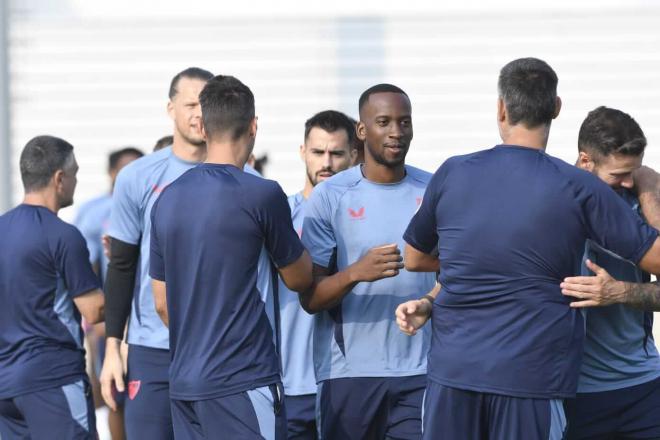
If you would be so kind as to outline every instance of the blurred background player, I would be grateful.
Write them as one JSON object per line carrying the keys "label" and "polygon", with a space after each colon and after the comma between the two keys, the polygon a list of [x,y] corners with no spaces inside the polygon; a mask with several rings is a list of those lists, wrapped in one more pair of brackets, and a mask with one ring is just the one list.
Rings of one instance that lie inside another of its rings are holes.
{"label": "blurred background player", "polygon": [[0,342],[0,439],[96,439],[95,415],[90,385],[86,374],[81,316],[90,324],[102,321],[104,301],[99,281],[92,269],[84,239],[78,230],[56,217],[59,210],[72,204],[78,168],[72,146],[64,140],[49,136],[39,136],[29,141],[21,153],[20,167],[25,193],[24,202],[0,217]]}
{"label": "blurred background player", "polygon": [[167,135],[162,137],[156,142],[156,143],[153,148],[153,152],[160,150],[164,148],[172,145],[173,141],[173,136],[171,135]]}
{"label": "blurred background player", "polygon": [[182,174],[206,158],[206,145],[200,130],[201,114],[198,95],[208,80],[213,76],[209,71],[192,67],[177,74],[171,81],[167,111],[175,126],[172,145],[132,162],[118,174],[112,198],[111,217],[109,230],[111,253],[106,283],[106,352],[100,380],[104,399],[112,410],[117,410],[113,394],[114,385],[120,391],[124,391],[124,373],[120,345],[127,320],[130,314],[127,340],[129,345],[126,377],[128,398],[125,404],[125,425],[128,438],[167,440],[173,438],[169,393],[168,370],[170,361],[168,329],[162,323],[155,310],[148,271],[149,263],[150,215],[151,207],[164,188]]}
{"label": "blurred background player", "polygon": [[302,239],[314,262],[315,283],[311,290],[301,296],[301,303],[308,312],[315,313],[314,344],[314,359],[316,378],[319,383],[317,409],[319,430],[323,439],[418,439],[421,435],[421,411],[423,392],[426,382],[426,358],[429,344],[428,330],[409,338],[398,331],[393,318],[394,310],[399,303],[427,292],[434,286],[434,275],[404,272],[399,248],[404,231],[422,199],[430,174],[405,164],[413,132],[410,100],[404,90],[389,84],[379,84],[366,90],[359,99],[360,122],[357,127],[357,136],[364,141],[365,163],[342,172],[322,182],[315,187],[306,205]]}
{"label": "blurred background player", "polygon": [[[312,352],[313,322],[314,318],[301,308],[297,294],[290,291],[280,278],[279,285],[279,297],[281,325],[281,354],[283,370],[283,377],[287,414],[288,439],[317,439],[316,418],[316,384]],[[300,147],[300,155],[305,165],[305,182],[303,190],[288,197],[294,229],[301,236],[306,203],[314,188],[317,184],[350,167],[356,158],[357,152],[354,147],[355,125],[345,114],[332,110],[328,110],[316,114],[305,122],[304,142]]]}
{"label": "blurred background player", "polygon": [[[594,305],[588,291],[575,293],[578,298],[572,306],[586,306],[586,336],[576,399],[567,400],[568,439],[607,438],[660,438],[660,358],[652,336],[653,310],[660,310],[660,293],[651,291],[649,296],[642,290],[635,292],[630,287],[618,297],[613,297],[614,304],[603,307],[588,307]],[[612,188],[636,214],[641,214],[640,199],[652,203],[655,207],[651,213],[647,202],[645,208],[646,218],[653,227],[660,227],[658,192],[654,185],[645,188],[644,174],[656,175],[653,171],[641,168],[647,141],[641,128],[634,119],[622,111],[605,107],[599,107],[588,114],[581,126],[578,141],[579,156],[576,165],[598,177]],[[587,241],[584,259],[589,261],[583,268],[584,276],[605,271],[617,280],[634,283],[650,282],[649,275],[629,262],[601,248],[591,241]],[[569,291],[575,279],[563,288]],[[596,277],[589,277],[591,282],[597,282]]]}
{"label": "blurred background player", "polygon": [[[107,232],[109,224],[112,199],[111,195],[118,172],[129,163],[143,156],[141,151],[133,147],[126,147],[110,153],[108,160],[108,172],[110,179],[110,191],[83,204],[79,209],[74,223],[85,239],[90,256],[90,261],[102,284],[106,276],[108,260],[104,251],[102,241]],[[90,378],[94,392],[95,404],[98,408],[103,403],[98,380],[105,352],[105,323],[100,323],[89,329],[86,334],[89,344],[92,367]],[[110,412],[108,416],[109,429],[113,440],[120,440],[124,438],[123,408],[123,396],[117,401],[120,407],[117,411]]]}
{"label": "blurred background player", "polygon": [[[513,60],[502,68],[499,76],[497,122],[503,144],[487,150],[448,159],[434,174],[420,207],[406,231],[405,266],[411,270],[440,272],[442,291],[433,302],[432,337],[424,412],[423,439],[562,439],[566,425],[562,400],[575,394],[581,358],[584,320],[560,293],[559,283],[579,267],[588,238],[653,271],[660,271],[660,242],[657,231],[649,227],[615,194],[597,178],[545,153],[551,125],[562,105],[557,93],[557,75],[548,64],[535,58]],[[424,310],[428,317],[432,303],[425,299],[402,305]],[[418,312],[407,308],[405,315],[416,318]]]}
{"label": "blurred background player", "polygon": [[152,217],[150,268],[157,311],[171,332],[170,392],[175,436],[182,439],[223,438],[231,439],[248,438],[283,439],[286,435],[286,419],[274,331],[265,310],[266,305],[258,284],[260,260],[264,247],[287,286],[296,291],[307,289],[312,283],[311,261],[293,228],[286,197],[278,184],[242,171],[253,148],[257,132],[253,93],[242,83],[232,76],[218,76],[208,81],[200,96],[208,155],[205,163],[185,173],[166,188],[153,206]]}

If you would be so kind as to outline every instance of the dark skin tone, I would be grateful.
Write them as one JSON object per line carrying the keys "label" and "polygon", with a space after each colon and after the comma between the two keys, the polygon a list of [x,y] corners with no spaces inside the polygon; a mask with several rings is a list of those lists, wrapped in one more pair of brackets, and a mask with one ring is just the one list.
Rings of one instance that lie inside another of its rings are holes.
{"label": "dark skin tone", "polygon": [[[365,162],[362,168],[363,175],[370,181],[377,183],[397,183],[405,177],[405,160],[413,135],[410,101],[407,96],[399,93],[386,92],[372,94],[360,110],[360,121],[356,127],[357,135],[365,144]],[[301,304],[308,313],[316,313],[334,307],[360,282],[370,282],[389,277],[396,276],[403,267],[401,253],[397,245],[384,243],[367,251],[364,256],[340,272],[330,274],[330,269],[314,264],[314,284],[310,290],[300,295]]]}

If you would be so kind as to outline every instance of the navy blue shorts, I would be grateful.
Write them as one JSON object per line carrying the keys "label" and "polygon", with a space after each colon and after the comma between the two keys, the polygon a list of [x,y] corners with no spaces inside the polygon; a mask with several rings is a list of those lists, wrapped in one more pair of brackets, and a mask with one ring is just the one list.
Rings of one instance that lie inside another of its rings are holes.
{"label": "navy blue shorts", "polygon": [[327,380],[320,383],[317,398],[317,421],[321,438],[325,440],[374,439],[394,438],[399,439],[419,439],[421,435],[422,402],[426,380],[425,374],[416,376],[379,378],[344,378]]}
{"label": "navy blue shorts", "polygon": [[568,422],[568,439],[660,439],[660,378],[646,383],[622,389],[603,392],[578,394],[575,399],[567,400],[565,404]]}
{"label": "navy blue shorts", "polygon": [[174,440],[169,392],[169,375],[170,355],[168,350],[157,349],[136,345],[129,345],[127,368],[127,398],[125,402],[125,427],[127,438],[145,440]]}
{"label": "navy blue shorts", "polygon": [[423,439],[428,440],[440,439],[445,440],[559,440],[563,438],[566,424],[561,400],[522,398],[462,390],[444,386],[429,380],[424,398]]}
{"label": "navy blue shorts", "polygon": [[285,399],[287,419],[288,440],[314,440],[318,439],[316,421],[316,394],[294,396],[286,395]]}
{"label": "navy blue shorts", "polygon": [[63,386],[39,391],[19,396],[9,399],[0,400],[0,439],[30,439],[35,440],[46,439],[89,440],[97,438],[95,412],[91,389],[86,376],[77,381]]}
{"label": "navy blue shorts", "polygon": [[211,399],[191,401],[177,400],[172,400],[172,413],[176,439],[195,440],[218,438],[229,439],[252,439],[285,440],[287,435],[285,406],[281,384],[262,387],[228,396]]}

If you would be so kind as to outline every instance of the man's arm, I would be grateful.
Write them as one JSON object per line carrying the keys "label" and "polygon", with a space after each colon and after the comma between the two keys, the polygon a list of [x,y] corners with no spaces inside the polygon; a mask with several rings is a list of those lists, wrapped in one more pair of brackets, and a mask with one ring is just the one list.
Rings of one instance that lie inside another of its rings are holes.
{"label": "man's arm", "polygon": [[634,183],[643,216],[649,225],[660,231],[660,175],[652,169],[645,166],[643,166],[633,173]]}
{"label": "man's arm", "polygon": [[399,305],[395,311],[396,321],[401,331],[413,337],[420,328],[424,326],[430,317],[432,312],[432,308],[434,301],[441,289],[441,283],[436,283],[432,290],[422,297],[416,300],[408,301]]}
{"label": "man's arm", "polygon": [[123,337],[124,329],[130,313],[134,290],[139,258],[139,245],[133,245],[111,237],[110,242],[110,258],[105,286],[106,328],[106,336],[119,339]]}
{"label": "man's arm", "polygon": [[585,264],[596,276],[589,276],[568,277],[560,285],[563,294],[580,299],[571,303],[570,306],[576,308],[605,306],[618,303],[646,311],[660,311],[660,286],[657,282],[649,283],[634,283],[615,280],[607,271],[589,260]]}
{"label": "man's arm", "polygon": [[282,268],[278,268],[278,271],[283,282],[290,290],[298,292],[304,292],[311,286],[313,281],[312,272],[312,262],[308,252],[305,250],[296,261]]}
{"label": "man's arm", "polygon": [[299,299],[303,309],[310,313],[316,313],[333,307],[339,303],[346,294],[352,290],[354,286],[360,282],[370,282],[389,277],[396,276],[403,267],[400,251],[395,243],[370,249],[362,258],[345,269],[334,274],[330,274],[330,269],[315,264],[313,269],[314,281],[311,288],[300,295]]}
{"label": "man's arm", "polygon": [[405,249],[405,254],[404,262],[406,270],[413,272],[440,272],[440,263],[437,254],[428,254],[417,249],[409,244],[406,244]]}
{"label": "man's arm", "polygon": [[152,289],[154,298],[155,308],[159,316],[165,325],[165,326],[169,326],[169,319],[167,306],[166,287],[166,283],[163,281],[152,279]]}
{"label": "man's arm", "polygon": [[96,324],[102,322],[104,319],[104,297],[103,292],[99,289],[95,289],[93,290],[73,298],[73,301],[81,315],[88,324]]}

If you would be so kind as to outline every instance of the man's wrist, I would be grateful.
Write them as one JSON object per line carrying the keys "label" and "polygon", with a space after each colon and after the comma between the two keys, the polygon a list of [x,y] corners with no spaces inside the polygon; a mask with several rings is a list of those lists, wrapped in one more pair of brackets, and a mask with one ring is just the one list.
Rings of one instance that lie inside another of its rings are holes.
{"label": "man's wrist", "polygon": [[106,351],[107,353],[112,352],[119,354],[122,341],[121,339],[114,337],[107,337],[106,340]]}

